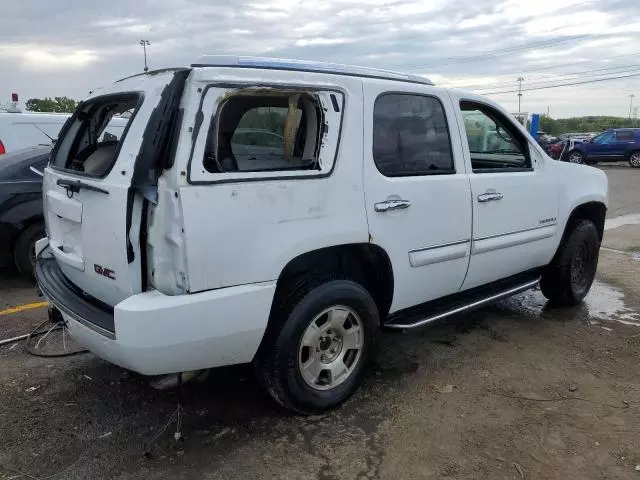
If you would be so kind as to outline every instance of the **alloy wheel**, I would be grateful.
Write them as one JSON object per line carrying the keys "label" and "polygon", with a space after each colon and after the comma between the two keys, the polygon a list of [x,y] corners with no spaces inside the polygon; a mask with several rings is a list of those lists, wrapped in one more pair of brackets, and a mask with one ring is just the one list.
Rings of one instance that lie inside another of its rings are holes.
{"label": "alloy wheel", "polygon": [[346,306],[336,305],[324,310],[313,319],[305,330],[298,351],[298,368],[303,379],[308,386],[317,390],[329,390],[338,386],[348,379],[355,370],[361,358],[364,345],[364,330],[362,321],[354,310]]}

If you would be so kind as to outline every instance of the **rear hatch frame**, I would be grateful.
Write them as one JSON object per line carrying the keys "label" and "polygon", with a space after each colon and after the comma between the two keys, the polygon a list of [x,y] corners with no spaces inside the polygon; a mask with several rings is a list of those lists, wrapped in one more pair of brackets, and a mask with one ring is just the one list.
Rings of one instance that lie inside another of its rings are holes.
{"label": "rear hatch frame", "polygon": [[[80,104],[77,111],[66,123],[51,157],[51,162],[45,172],[43,186],[49,243],[62,275],[69,283],[68,288],[77,287],[82,293],[111,308],[124,299],[147,288],[146,269],[146,217],[149,203],[157,203],[157,181],[163,170],[172,167],[182,119],[181,101],[189,69],[179,69],[168,74],[148,75],[117,82],[107,91]],[[112,163],[104,174],[99,176],[62,168],[53,164],[67,134],[78,133],[71,131],[87,104],[118,98],[129,98],[134,94],[140,97],[117,147]],[[44,289],[48,280],[43,275]],[[64,302],[64,298],[59,298],[57,303]]]}

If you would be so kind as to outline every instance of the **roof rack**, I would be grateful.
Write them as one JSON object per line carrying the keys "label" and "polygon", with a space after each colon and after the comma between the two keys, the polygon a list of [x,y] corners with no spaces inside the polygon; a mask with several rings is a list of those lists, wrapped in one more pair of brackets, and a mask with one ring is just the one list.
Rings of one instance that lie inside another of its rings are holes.
{"label": "roof rack", "polygon": [[268,69],[324,73],[385,79],[430,85],[434,85],[432,81],[427,78],[420,76],[374,68],[301,60],[263,57],[218,55],[205,55],[198,58],[190,67],[227,67]]}

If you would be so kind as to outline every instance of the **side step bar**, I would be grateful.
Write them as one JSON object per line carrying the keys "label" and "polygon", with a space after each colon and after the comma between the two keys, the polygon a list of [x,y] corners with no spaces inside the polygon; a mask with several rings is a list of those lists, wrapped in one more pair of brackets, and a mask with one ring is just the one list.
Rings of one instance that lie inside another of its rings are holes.
{"label": "side step bar", "polygon": [[508,287],[503,286],[503,289],[492,289],[488,291],[484,289],[477,290],[475,294],[469,292],[465,292],[452,296],[460,298],[459,295],[466,295],[466,301],[453,301],[447,304],[440,304],[434,308],[429,309],[427,304],[422,307],[422,316],[412,308],[412,314],[400,312],[392,315],[384,325],[385,328],[403,330],[411,329],[421,327],[431,323],[457,314],[476,309],[493,302],[525,291],[536,287],[539,282],[539,277],[537,276],[533,279],[529,278],[526,282],[516,284],[510,283]]}

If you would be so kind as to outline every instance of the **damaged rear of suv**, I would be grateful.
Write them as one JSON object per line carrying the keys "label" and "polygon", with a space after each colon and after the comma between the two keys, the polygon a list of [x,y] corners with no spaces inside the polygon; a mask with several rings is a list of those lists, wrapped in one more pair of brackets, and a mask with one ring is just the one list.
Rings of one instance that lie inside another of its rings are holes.
{"label": "damaged rear of suv", "polygon": [[[335,195],[352,181],[337,182],[329,177],[336,161],[346,94],[343,82],[318,83],[316,74],[299,72],[293,75],[279,70],[241,69],[221,57],[222,64],[153,72],[124,79],[91,94],[65,124],[46,170],[43,189],[47,238],[38,242],[36,272],[39,285],[52,306],[60,311],[73,337],[96,354],[116,364],[150,376],[249,362],[255,358],[267,328],[278,277],[294,257],[329,244],[314,231],[318,223],[326,224],[330,208],[336,215],[325,233],[336,238],[356,232],[359,240],[366,241],[366,219],[361,208],[354,217],[343,204],[362,205],[362,190],[351,187],[351,193]],[[120,138],[105,133],[105,127],[114,116],[129,119]],[[350,174],[357,179],[358,166],[352,165]]]}

